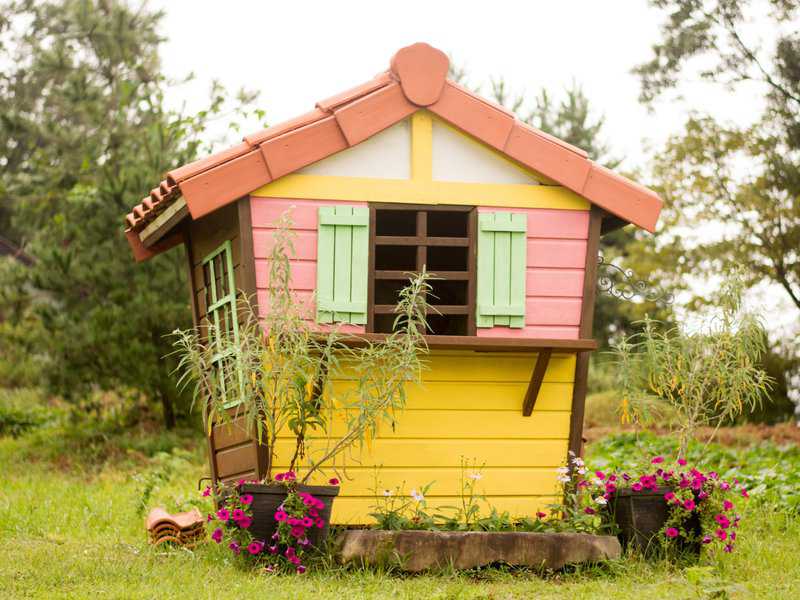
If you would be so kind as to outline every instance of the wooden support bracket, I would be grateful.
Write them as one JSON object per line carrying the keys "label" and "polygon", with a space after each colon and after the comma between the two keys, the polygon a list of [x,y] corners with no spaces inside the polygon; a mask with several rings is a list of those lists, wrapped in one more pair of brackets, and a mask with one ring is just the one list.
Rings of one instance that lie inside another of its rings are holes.
{"label": "wooden support bracket", "polygon": [[527,391],[524,400],[522,412],[523,416],[531,416],[537,398],[551,357],[552,348],[543,348],[538,353],[537,361],[533,370]]}

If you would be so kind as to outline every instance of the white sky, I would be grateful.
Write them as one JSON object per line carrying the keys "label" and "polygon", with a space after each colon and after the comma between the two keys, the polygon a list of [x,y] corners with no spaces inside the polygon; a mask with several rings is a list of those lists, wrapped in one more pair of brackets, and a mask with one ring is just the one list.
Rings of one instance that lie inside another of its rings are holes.
{"label": "white sky", "polygon": [[[196,80],[173,89],[168,96],[177,106],[184,103],[191,111],[206,106],[210,81],[218,79],[232,92],[241,87],[260,91],[259,106],[266,111],[269,125],[312,110],[315,102],[363,82],[388,67],[389,59],[398,48],[422,40],[445,51],[469,72],[469,82],[474,85],[502,75],[513,90],[534,96],[543,88],[557,95],[574,80],[582,84],[596,115],[605,115],[604,138],[625,171],[643,167],[669,134],[680,132],[689,111],[712,112],[718,120],[748,125],[761,113],[761,91],[744,85],[733,92],[693,79],[649,109],[638,103],[639,82],[630,69],[649,58],[651,45],[660,38],[659,26],[665,16],[642,0],[589,1],[563,0],[558,2],[491,0],[459,0],[390,2],[349,0],[335,2],[212,0],[151,0],[150,6],[164,8],[163,34],[167,39],[162,50],[165,74],[178,78],[194,72]],[[771,288],[757,294],[757,302],[772,316],[771,329],[782,337],[797,329],[798,315],[782,291]],[[771,32],[753,27],[745,31],[751,43],[769,39]],[[261,128],[256,121],[245,125],[243,134]],[[231,134],[227,141],[236,142],[242,134]],[[222,135],[224,122],[213,137]]]}

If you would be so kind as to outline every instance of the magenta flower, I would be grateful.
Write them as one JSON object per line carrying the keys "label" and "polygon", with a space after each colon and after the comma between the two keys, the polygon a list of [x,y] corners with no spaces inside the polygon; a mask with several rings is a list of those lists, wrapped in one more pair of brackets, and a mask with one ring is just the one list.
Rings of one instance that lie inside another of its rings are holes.
{"label": "magenta flower", "polygon": [[294,548],[290,546],[288,546],[284,554],[287,558],[291,558],[291,557],[295,556],[296,553]]}
{"label": "magenta flower", "polygon": [[232,517],[233,521],[238,521],[244,517],[246,516],[246,515],[242,509],[237,508],[233,510]]}
{"label": "magenta flower", "polygon": [[318,509],[324,509],[325,505],[324,502],[318,499],[314,499],[313,498],[314,502],[313,506]]}
{"label": "magenta flower", "polygon": [[308,515],[311,517],[317,517],[319,513],[318,513],[317,509],[313,508],[309,508],[308,511]]}
{"label": "magenta flower", "polygon": [[298,574],[302,574],[306,572],[306,568],[304,565],[300,564],[301,565],[297,565],[296,572]]}
{"label": "magenta flower", "polygon": [[226,509],[219,509],[216,514],[218,519],[224,522],[228,521],[230,517],[230,512]]}
{"label": "magenta flower", "polygon": [[584,510],[585,514],[592,515],[596,514],[596,511],[591,507],[586,506]]}
{"label": "magenta flower", "polygon": [[724,551],[729,553],[732,552],[733,548],[734,547],[730,544],[726,544],[724,548]]}
{"label": "magenta flower", "polygon": [[252,524],[253,520],[250,516],[245,516],[238,521],[238,526],[243,529],[248,529]]}
{"label": "magenta flower", "polygon": [[280,539],[280,534],[277,532],[276,532],[272,535],[271,539],[274,541],[276,541]]}
{"label": "magenta flower", "polygon": [[311,517],[307,516],[302,519],[301,525],[306,528],[310,527],[314,524],[314,520]]}
{"label": "magenta flower", "polygon": [[687,499],[683,504],[683,508],[688,511],[690,511],[690,512],[694,510],[696,506],[694,500],[690,499]]}
{"label": "magenta flower", "polygon": [[622,478],[626,481],[628,481],[632,478],[627,473],[623,473],[622,476]]}
{"label": "magenta flower", "polygon": [[233,541],[229,544],[229,548],[237,555],[239,554],[241,549],[239,544],[235,541]]}
{"label": "magenta flower", "polygon": [[306,506],[311,506],[315,505],[315,499],[309,495],[305,496],[307,497],[302,498],[303,504]]}
{"label": "magenta flower", "polygon": [[675,495],[672,491],[668,492],[664,495],[664,498],[667,502],[671,502],[675,500]]}
{"label": "magenta flower", "polygon": [[677,463],[681,466],[685,466],[687,465],[687,461],[683,458],[679,458],[677,461]]}
{"label": "magenta flower", "polygon": [[670,527],[665,530],[665,535],[670,538],[674,538],[678,536],[679,534],[679,530],[673,527]]}
{"label": "magenta flower", "polygon": [[707,498],[708,497],[708,493],[704,491],[700,491],[702,492],[699,492],[698,497],[699,500],[703,500]]}
{"label": "magenta flower", "polygon": [[273,545],[268,548],[269,553],[274,555],[278,553],[279,549],[277,545]]}
{"label": "magenta flower", "polygon": [[279,473],[275,475],[275,481],[280,482],[282,482],[284,479],[284,475],[283,473]]}
{"label": "magenta flower", "polygon": [[714,516],[714,520],[719,524],[721,528],[726,529],[730,526],[730,522],[727,516],[721,513]]}
{"label": "magenta flower", "polygon": [[290,531],[291,535],[296,538],[300,538],[301,537],[305,534],[305,530],[302,526],[298,525],[299,526],[292,527]]}
{"label": "magenta flower", "polygon": [[290,562],[295,565],[300,565],[301,563],[301,561],[299,557],[295,555],[288,559],[289,561]]}
{"label": "magenta flower", "polygon": [[331,478],[328,483],[333,486],[338,486],[340,483],[340,481],[336,478]]}
{"label": "magenta flower", "polygon": [[730,484],[724,481],[720,483],[720,489],[724,491],[728,491],[730,488]]}
{"label": "magenta flower", "polygon": [[723,503],[723,507],[725,511],[728,511],[734,508],[734,507],[733,503],[729,500],[725,499]]}
{"label": "magenta flower", "polygon": [[248,494],[246,494],[239,497],[242,504],[247,505],[251,504],[253,500],[253,496]]}
{"label": "magenta flower", "polygon": [[237,481],[237,486],[240,487],[244,485],[244,484],[248,482],[244,479],[241,479]]}
{"label": "magenta flower", "polygon": [[707,544],[711,543],[712,539],[711,536],[705,535],[701,540],[703,544]]}
{"label": "magenta flower", "polygon": [[209,513],[207,516],[207,522],[213,521],[214,517],[213,515]]}
{"label": "magenta flower", "polygon": [[278,510],[274,515],[274,519],[277,521],[282,522],[287,520],[288,516],[286,512],[282,510]]}
{"label": "magenta flower", "polygon": [[216,528],[210,537],[218,544],[221,542],[223,535],[223,530],[220,528]]}
{"label": "magenta flower", "polygon": [[683,489],[689,488],[688,487],[692,484],[690,484],[689,480],[684,477],[682,477],[679,483],[679,487]]}
{"label": "magenta flower", "polygon": [[264,547],[264,543],[260,541],[254,541],[249,544],[247,548],[248,552],[252,555],[256,555],[260,553]]}
{"label": "magenta flower", "polygon": [[603,480],[605,479],[605,474],[601,471],[596,471],[595,474],[598,479]]}
{"label": "magenta flower", "polygon": [[642,484],[638,482],[636,482],[631,485],[631,489],[636,492],[638,492],[642,490],[643,488]]}
{"label": "magenta flower", "polygon": [[664,462],[664,458],[661,456],[656,456],[651,460],[651,464],[659,464]]}
{"label": "magenta flower", "polygon": [[605,489],[606,493],[611,494],[613,494],[617,489],[616,485],[613,483],[611,483],[610,482],[606,484]]}
{"label": "magenta flower", "polygon": [[291,517],[287,519],[287,523],[289,526],[294,527],[300,525],[302,521],[300,519],[293,517]]}
{"label": "magenta flower", "polygon": [[303,539],[298,540],[298,543],[305,548],[306,547],[310,545],[310,541],[307,537],[301,538]]}
{"label": "magenta flower", "polygon": [[541,511],[537,511],[536,515],[537,517],[537,519],[542,519],[546,517],[546,513],[545,513]]}
{"label": "magenta flower", "polygon": [[207,497],[210,496],[211,492],[211,488],[208,486],[207,485],[202,494],[203,497]]}
{"label": "magenta flower", "polygon": [[749,498],[749,495],[745,488],[741,489],[741,496],[745,498]]}
{"label": "magenta flower", "polygon": [[729,538],[730,536],[730,540],[733,541],[736,539],[736,532],[731,532]]}
{"label": "magenta flower", "polygon": [[727,536],[727,532],[722,529],[718,529],[715,533],[718,539],[722,541],[726,540]]}
{"label": "magenta flower", "polygon": [[324,528],[325,524],[325,521],[321,518],[319,518],[315,520],[316,527],[320,529]]}

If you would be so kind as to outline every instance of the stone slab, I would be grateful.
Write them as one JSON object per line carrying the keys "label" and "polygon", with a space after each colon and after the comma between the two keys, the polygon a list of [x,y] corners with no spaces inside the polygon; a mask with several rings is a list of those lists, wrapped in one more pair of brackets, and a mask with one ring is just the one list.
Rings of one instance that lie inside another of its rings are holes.
{"label": "stone slab", "polygon": [[490,532],[389,531],[380,530],[347,530],[337,537],[338,560],[342,563],[354,562],[366,565],[395,565],[406,571],[415,572],[452,566],[457,569],[466,569],[498,563],[544,569],[560,569],[569,564],[592,563],[621,557],[621,547],[616,537],[574,533]]}

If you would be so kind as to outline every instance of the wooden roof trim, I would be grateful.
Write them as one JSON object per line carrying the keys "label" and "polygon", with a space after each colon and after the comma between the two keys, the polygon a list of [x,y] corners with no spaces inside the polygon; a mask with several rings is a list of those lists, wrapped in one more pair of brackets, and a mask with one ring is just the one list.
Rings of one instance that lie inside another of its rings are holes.
{"label": "wooden roof trim", "polygon": [[361,142],[424,107],[451,124],[510,157],[517,162],[553,180],[621,219],[653,232],[662,204],[656,193],[592,162],[584,151],[519,121],[511,112],[446,79],[446,55],[426,44],[414,44],[398,51],[392,59],[390,70],[363,84],[319,102],[314,110],[296,118],[247,136],[236,146],[173,170],[125,219],[127,229],[140,231],[180,195],[184,196],[193,219],[207,214],[269,182]]}

